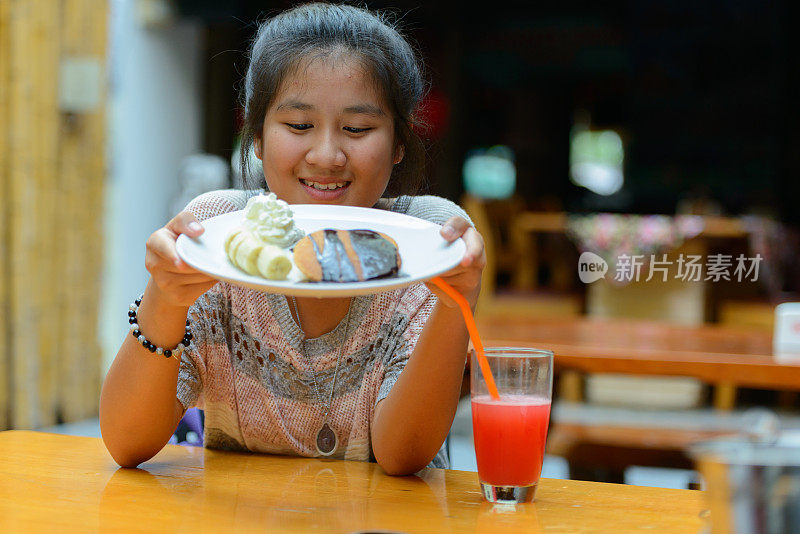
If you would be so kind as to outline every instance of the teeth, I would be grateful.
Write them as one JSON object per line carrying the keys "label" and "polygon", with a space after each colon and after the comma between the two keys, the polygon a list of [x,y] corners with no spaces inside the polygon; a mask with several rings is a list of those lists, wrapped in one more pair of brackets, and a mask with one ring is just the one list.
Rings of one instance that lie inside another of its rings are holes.
{"label": "teeth", "polygon": [[347,182],[343,182],[335,183],[324,184],[307,180],[301,179],[301,182],[308,186],[313,187],[319,190],[331,190],[347,186]]}

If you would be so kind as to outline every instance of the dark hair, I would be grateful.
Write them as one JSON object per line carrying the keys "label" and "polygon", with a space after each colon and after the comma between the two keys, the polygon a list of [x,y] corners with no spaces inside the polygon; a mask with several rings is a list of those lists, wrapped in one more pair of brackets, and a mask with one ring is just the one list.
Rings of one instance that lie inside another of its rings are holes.
{"label": "dark hair", "polygon": [[240,163],[243,180],[248,187],[264,187],[264,176],[251,177],[248,163],[254,139],[261,134],[265,114],[285,77],[295,69],[303,59],[341,49],[357,55],[383,95],[393,114],[395,141],[404,146],[404,159],[393,168],[386,193],[391,195],[416,193],[422,184],[425,162],[425,146],[413,128],[419,124],[415,112],[425,90],[421,67],[414,49],[383,13],[374,13],[354,6],[313,3],[297,6],[261,23],[250,50],[249,63],[242,93],[244,116],[241,138],[241,152]]}

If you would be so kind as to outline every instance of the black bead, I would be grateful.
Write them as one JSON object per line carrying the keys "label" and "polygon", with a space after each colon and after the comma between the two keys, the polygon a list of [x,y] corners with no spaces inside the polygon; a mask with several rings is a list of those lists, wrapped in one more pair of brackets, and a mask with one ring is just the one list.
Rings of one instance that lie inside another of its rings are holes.
{"label": "black bead", "polygon": [[139,330],[134,330],[133,332],[132,330],[132,335],[134,338],[138,338],[141,334]]}
{"label": "black bead", "polygon": [[136,306],[139,306],[141,303],[141,299],[137,299],[134,301]]}
{"label": "black bead", "polygon": [[148,347],[147,347],[150,352],[153,353],[156,351],[156,346],[151,343],[150,342]]}
{"label": "black bead", "polygon": [[167,358],[171,357],[172,351],[167,349],[166,348],[163,352],[164,356]]}
{"label": "black bead", "polygon": [[129,317],[129,324],[132,324],[136,322],[136,318],[135,317],[131,317],[130,319]]}
{"label": "black bead", "polygon": [[187,331],[184,337],[190,340],[191,340],[193,336],[192,335],[191,331]]}
{"label": "black bead", "polygon": [[187,327],[189,327],[191,323],[191,321],[187,319],[186,324]]}
{"label": "black bead", "polygon": [[191,341],[188,339],[184,338],[182,341],[182,342],[185,347],[189,347]]}
{"label": "black bead", "polygon": [[128,312],[128,316],[131,317],[136,317],[136,312],[131,310]]}

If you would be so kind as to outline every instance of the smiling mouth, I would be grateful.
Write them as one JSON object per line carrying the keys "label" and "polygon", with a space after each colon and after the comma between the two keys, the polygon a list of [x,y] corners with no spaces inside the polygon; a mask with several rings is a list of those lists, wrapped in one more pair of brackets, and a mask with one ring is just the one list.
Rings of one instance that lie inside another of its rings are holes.
{"label": "smiling mouth", "polygon": [[350,182],[344,181],[340,182],[322,183],[304,179],[300,179],[301,183],[307,186],[321,191],[334,190],[341,189],[349,186]]}

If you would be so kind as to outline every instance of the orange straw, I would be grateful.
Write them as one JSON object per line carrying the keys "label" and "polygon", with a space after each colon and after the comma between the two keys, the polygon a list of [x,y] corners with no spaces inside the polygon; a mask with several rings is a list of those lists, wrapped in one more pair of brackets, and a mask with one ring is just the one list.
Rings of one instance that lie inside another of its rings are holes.
{"label": "orange straw", "polygon": [[449,296],[456,301],[459,306],[469,333],[470,338],[477,355],[478,363],[490,394],[493,399],[498,400],[500,397],[495,382],[485,355],[484,348],[479,336],[477,327],[470,307],[464,296],[457,291],[440,277],[434,277],[430,281],[445,292]]}

